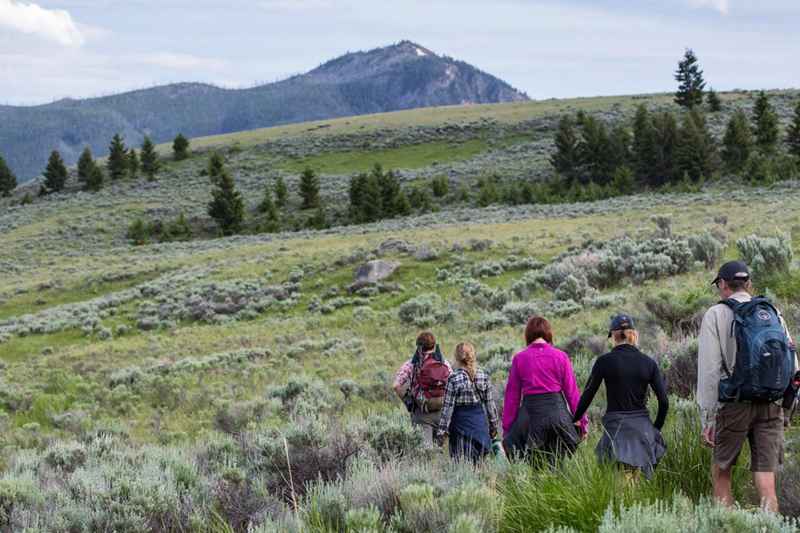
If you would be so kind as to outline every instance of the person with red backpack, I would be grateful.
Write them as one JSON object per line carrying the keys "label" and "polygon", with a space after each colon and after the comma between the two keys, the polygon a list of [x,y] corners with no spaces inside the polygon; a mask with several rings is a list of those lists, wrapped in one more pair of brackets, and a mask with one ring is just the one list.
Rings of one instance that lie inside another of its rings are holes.
{"label": "person with red backpack", "polygon": [[411,359],[402,365],[396,374],[393,388],[398,396],[402,399],[411,416],[412,424],[418,425],[422,429],[423,443],[426,448],[434,448],[433,435],[438,425],[444,400],[445,391],[448,379],[452,371],[451,366],[444,358],[434,336],[431,332],[426,331],[418,335],[416,343],[417,348]]}

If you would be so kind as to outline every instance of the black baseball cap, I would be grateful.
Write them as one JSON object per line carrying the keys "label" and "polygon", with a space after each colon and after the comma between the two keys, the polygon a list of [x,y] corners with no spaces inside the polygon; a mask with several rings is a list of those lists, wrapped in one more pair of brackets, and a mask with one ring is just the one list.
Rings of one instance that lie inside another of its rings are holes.
{"label": "black baseball cap", "polygon": [[722,265],[720,268],[717,276],[711,284],[716,284],[721,280],[729,281],[736,280],[746,281],[750,279],[750,272],[746,264],[740,261],[731,261]]}
{"label": "black baseball cap", "polygon": [[609,328],[608,338],[611,338],[613,331],[618,331],[622,330],[635,329],[635,325],[633,319],[629,315],[625,314],[619,314],[613,317],[612,317]]}

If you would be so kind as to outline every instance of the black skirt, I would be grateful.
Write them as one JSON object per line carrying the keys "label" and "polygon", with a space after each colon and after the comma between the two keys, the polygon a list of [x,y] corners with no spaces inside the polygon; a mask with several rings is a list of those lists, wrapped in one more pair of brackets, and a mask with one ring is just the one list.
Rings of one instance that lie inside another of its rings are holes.
{"label": "black skirt", "polygon": [[604,435],[598,443],[596,450],[599,461],[617,462],[642,471],[647,478],[651,477],[656,466],[666,452],[666,445],[660,432],[653,425],[647,410],[624,412],[614,412],[606,413],[602,421],[604,429]]}
{"label": "black skirt", "polygon": [[578,430],[572,422],[572,417],[561,392],[525,396],[515,421],[507,435],[504,435],[503,443],[509,457],[528,457],[535,452],[546,454],[551,461],[574,452],[580,441]]}

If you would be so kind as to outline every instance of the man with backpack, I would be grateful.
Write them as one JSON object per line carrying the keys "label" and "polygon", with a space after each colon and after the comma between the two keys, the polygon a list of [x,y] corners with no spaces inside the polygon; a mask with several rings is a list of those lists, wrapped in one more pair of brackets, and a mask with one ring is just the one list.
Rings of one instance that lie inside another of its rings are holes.
{"label": "man with backpack", "polygon": [[416,349],[411,359],[402,365],[396,374],[393,388],[398,396],[402,399],[411,416],[411,421],[422,429],[423,443],[426,448],[434,448],[434,432],[438,425],[443,404],[447,382],[452,370],[450,365],[444,358],[433,334],[427,331],[419,334],[416,343]]}
{"label": "man with backpack", "polygon": [[704,316],[699,335],[697,398],[701,411],[703,443],[713,449],[712,473],[714,497],[722,504],[732,506],[734,502],[731,490],[732,469],[737,460],[745,440],[749,440],[754,482],[764,509],[777,513],[776,473],[782,460],[784,430],[782,400],[798,367],[794,346],[781,315],[766,298],[751,296],[752,284],[747,266],[738,260],[723,265],[713,283],[717,288],[721,301],[709,309]]}

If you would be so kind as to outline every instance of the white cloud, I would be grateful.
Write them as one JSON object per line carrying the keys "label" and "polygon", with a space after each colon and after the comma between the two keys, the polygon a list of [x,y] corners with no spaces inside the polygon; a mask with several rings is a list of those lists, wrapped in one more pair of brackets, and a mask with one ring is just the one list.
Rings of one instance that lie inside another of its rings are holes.
{"label": "white cloud", "polygon": [[9,28],[18,32],[34,35],[54,41],[65,46],[81,46],[84,42],[84,37],[68,11],[46,9],[34,3],[24,3],[13,0],[0,0],[0,27]]}
{"label": "white cloud", "polygon": [[719,12],[724,15],[728,14],[730,9],[729,0],[689,0],[689,4],[693,7],[700,8],[710,8],[715,10]]}

